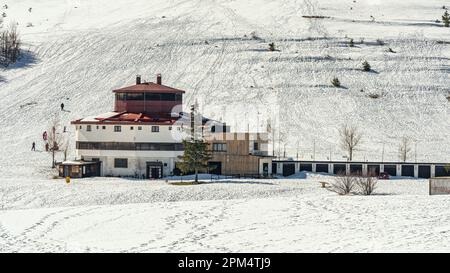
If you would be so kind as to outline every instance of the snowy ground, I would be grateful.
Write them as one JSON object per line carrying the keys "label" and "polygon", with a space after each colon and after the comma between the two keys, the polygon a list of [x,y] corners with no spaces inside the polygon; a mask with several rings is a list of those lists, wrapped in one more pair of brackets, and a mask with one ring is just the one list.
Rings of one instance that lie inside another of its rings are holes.
{"label": "snowy ground", "polygon": [[396,179],[389,181],[380,181],[376,196],[339,196],[320,187],[319,181],[330,181],[330,176],[308,174],[308,178],[275,179],[267,180],[240,180],[224,181],[188,186],[174,186],[162,181],[129,181],[117,179],[100,179],[72,180],[73,184],[67,185],[62,180],[22,181],[2,184],[2,204],[5,209],[0,211],[0,252],[16,251],[21,252],[35,251],[63,252],[181,252],[223,251],[244,252],[248,251],[277,252],[337,252],[360,251],[364,252],[433,251],[450,252],[450,199],[446,196],[428,196],[427,180]]}
{"label": "snowy ground", "polygon": [[[338,127],[347,120],[364,130],[363,144],[355,156],[356,160],[379,160],[384,146],[384,160],[398,160],[398,147],[401,137],[407,136],[417,142],[417,161],[450,161],[450,104],[446,98],[450,93],[450,30],[435,22],[443,13],[444,0],[340,0],[235,1],[167,0],[64,0],[0,0],[0,13],[6,12],[4,25],[17,21],[26,52],[19,63],[0,71],[0,251],[333,251],[450,251],[449,198],[445,196],[428,196],[427,182],[423,180],[381,181],[378,195],[369,197],[355,196],[341,197],[320,188],[317,181],[332,179],[327,176],[314,176],[307,179],[235,180],[189,186],[173,186],[161,181],[143,181],[102,178],[75,180],[69,185],[58,179],[50,179],[50,156],[42,150],[41,133],[48,128],[51,116],[58,116],[73,134],[69,121],[112,110],[113,100],[112,89],[132,84],[136,73],[151,81],[158,72],[163,73],[163,83],[186,90],[185,107],[197,98],[205,115],[226,122],[236,130],[263,129],[269,115],[275,129],[276,150],[286,145],[287,155],[295,158],[298,146],[300,159],[311,159],[314,142],[317,160],[342,158],[343,152],[338,147]],[[364,59],[371,63],[374,73],[362,72],[360,68]],[[344,88],[332,88],[330,79],[338,76]],[[274,42],[279,51],[267,52],[269,42]],[[324,19],[306,19],[304,15],[323,15]],[[33,141],[37,143],[38,152],[29,152]],[[67,111],[59,112],[60,102],[65,102]],[[354,38],[355,47],[348,47],[349,38]],[[370,93],[380,95],[378,99],[369,98]],[[386,52],[390,46],[396,53]]]}
{"label": "snowy ground", "polygon": [[[110,111],[113,106],[112,89],[133,84],[136,73],[153,82],[156,73],[163,73],[163,84],[186,90],[185,107],[198,100],[205,115],[228,123],[235,130],[264,129],[269,117],[275,130],[276,151],[286,149],[287,156],[295,157],[298,148],[300,158],[312,159],[314,142],[316,160],[341,159],[344,153],[338,146],[338,128],[346,121],[357,125],[364,133],[363,143],[354,160],[380,160],[384,145],[384,160],[398,160],[398,145],[404,135],[417,142],[417,161],[449,162],[450,146],[450,104],[446,98],[450,91],[450,30],[434,21],[442,17],[444,0],[410,0],[404,1],[374,0],[299,0],[277,1],[266,0],[244,1],[222,0],[209,1],[123,0],[111,1],[71,0],[66,1],[0,0],[0,12],[6,12],[4,26],[13,21],[18,22],[26,54],[18,64],[0,71],[0,148],[0,172],[6,176],[33,175],[48,167],[49,155],[43,152],[30,153],[31,142],[36,141],[39,150],[43,150],[42,131],[47,130],[52,116],[59,115],[72,134],[71,120]],[[362,72],[360,68],[365,59],[372,65],[373,73]],[[344,88],[333,88],[330,82],[334,76],[338,76]],[[269,42],[274,42],[279,51],[268,52]],[[325,19],[308,19],[301,16],[322,15]],[[67,113],[59,110],[60,102],[65,102]],[[349,38],[354,38],[355,47],[348,47]],[[380,95],[378,99],[369,98],[370,93]],[[389,46],[397,53],[386,52]],[[30,21],[34,27],[25,27]],[[386,44],[377,44],[377,38]],[[70,154],[74,155],[74,142]],[[414,150],[409,159],[414,160]],[[8,3],[8,9],[1,8]]]}

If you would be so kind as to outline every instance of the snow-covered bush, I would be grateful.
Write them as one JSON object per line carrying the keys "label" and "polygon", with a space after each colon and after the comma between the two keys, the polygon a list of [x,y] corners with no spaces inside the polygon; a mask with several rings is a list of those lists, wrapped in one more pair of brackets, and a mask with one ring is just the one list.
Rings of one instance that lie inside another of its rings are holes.
{"label": "snow-covered bush", "polygon": [[371,71],[371,67],[369,63],[366,61],[365,60],[362,64],[364,72],[365,70],[366,72]]}
{"label": "snow-covered bush", "polygon": [[351,38],[349,42],[349,47],[354,47],[354,40]]}
{"label": "snow-covered bush", "polygon": [[338,87],[342,86],[341,85],[341,84],[338,78],[336,77],[334,77],[331,82],[333,86]]}
{"label": "snow-covered bush", "polygon": [[354,176],[350,176],[343,173],[341,173],[336,176],[334,180],[330,183],[330,187],[328,187],[329,190],[334,192],[340,195],[346,195],[353,192],[354,187],[355,189],[356,183],[356,177]]}
{"label": "snow-covered bush", "polygon": [[359,176],[355,178],[357,188],[359,193],[363,195],[369,195],[373,194],[374,190],[376,189],[377,183],[378,181],[376,177],[369,175],[367,176]]}

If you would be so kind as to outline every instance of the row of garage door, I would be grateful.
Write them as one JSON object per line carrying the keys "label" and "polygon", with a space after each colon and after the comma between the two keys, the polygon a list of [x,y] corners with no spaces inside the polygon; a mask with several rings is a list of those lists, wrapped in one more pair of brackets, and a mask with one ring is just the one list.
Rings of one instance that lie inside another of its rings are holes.
{"label": "row of garage door", "polygon": [[[384,172],[385,172],[392,176],[407,176],[414,177],[414,165],[401,165],[401,173],[397,173],[397,165],[384,165]],[[315,172],[330,173],[329,167],[332,165],[334,174],[346,173],[346,164],[339,164],[317,163]],[[295,163],[286,163],[273,163],[272,170],[277,171],[276,164],[283,164],[282,171],[283,176],[289,176],[295,173]],[[418,165],[418,178],[430,178],[432,165]],[[450,170],[447,170],[444,165],[440,166],[438,164],[435,168],[435,177],[450,176]],[[372,164],[368,164],[367,167],[368,172],[378,176],[380,172],[380,165]],[[363,173],[363,164],[350,164],[349,168],[351,173]],[[313,172],[313,164],[309,163],[300,163],[299,168],[299,172],[304,171]]]}

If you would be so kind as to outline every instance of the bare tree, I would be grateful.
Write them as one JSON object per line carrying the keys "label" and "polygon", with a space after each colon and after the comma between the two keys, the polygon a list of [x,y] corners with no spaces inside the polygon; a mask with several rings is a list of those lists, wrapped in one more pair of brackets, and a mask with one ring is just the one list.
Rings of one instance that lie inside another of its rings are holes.
{"label": "bare tree", "polygon": [[354,176],[347,175],[344,173],[340,173],[335,177],[334,181],[329,184],[332,184],[328,188],[329,190],[339,194],[340,195],[346,195],[352,192],[355,187],[356,183],[356,177]]}
{"label": "bare tree", "polygon": [[345,150],[348,154],[348,157],[349,161],[352,161],[354,152],[357,148],[358,146],[361,142],[362,134],[357,130],[359,129],[355,126],[343,125],[341,129],[339,130],[340,136],[340,142],[341,148]]}
{"label": "bare tree", "polygon": [[399,153],[400,157],[403,162],[406,162],[411,151],[412,150],[411,145],[411,139],[405,136],[404,136],[401,141],[400,145],[399,146]]}
{"label": "bare tree", "polygon": [[52,168],[55,168],[55,154],[64,150],[66,142],[64,134],[62,132],[60,122],[57,118],[54,118],[49,127],[50,127],[48,131],[49,132],[48,137],[48,145],[49,147],[48,152],[51,154],[52,158]]}
{"label": "bare tree", "polygon": [[378,182],[377,178],[370,175],[366,175],[368,176],[360,176],[356,177],[356,184],[360,193],[364,195],[371,195],[374,191],[376,189],[377,183]]}
{"label": "bare tree", "polygon": [[12,63],[15,63],[19,59],[20,55],[20,49],[21,43],[17,29],[17,24],[13,23],[9,27],[9,28],[4,30],[0,32],[0,64],[7,66]]}

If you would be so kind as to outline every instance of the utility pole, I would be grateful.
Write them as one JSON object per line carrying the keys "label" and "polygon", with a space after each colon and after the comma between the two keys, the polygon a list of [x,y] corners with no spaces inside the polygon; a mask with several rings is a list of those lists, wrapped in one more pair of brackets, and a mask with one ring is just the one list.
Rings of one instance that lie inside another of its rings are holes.
{"label": "utility pole", "polygon": [[381,161],[383,164],[384,160],[384,154],[385,148],[385,144],[383,141],[382,153],[382,157]]}
{"label": "utility pole", "polygon": [[415,141],[415,163],[417,163],[417,141]]}
{"label": "utility pole", "polygon": [[316,147],[316,143],[314,138],[313,145],[313,161],[315,161]]}

